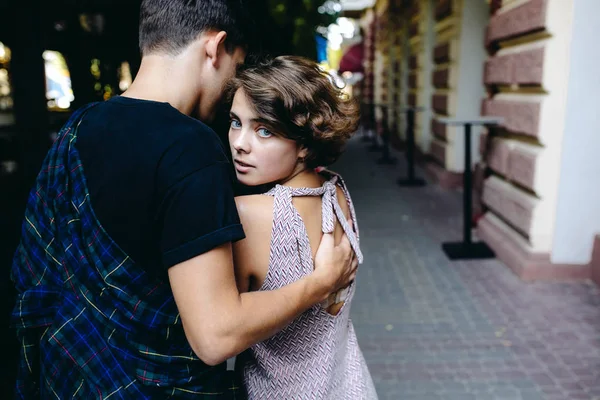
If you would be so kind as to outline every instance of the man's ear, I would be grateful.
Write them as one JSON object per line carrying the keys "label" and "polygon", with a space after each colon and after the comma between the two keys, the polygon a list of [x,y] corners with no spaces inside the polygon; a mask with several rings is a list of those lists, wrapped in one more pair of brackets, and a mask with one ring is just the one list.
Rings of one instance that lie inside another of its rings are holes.
{"label": "man's ear", "polygon": [[228,34],[224,31],[220,31],[217,33],[211,34],[208,38],[205,49],[207,58],[211,61],[213,67],[218,68],[219,64],[220,58],[225,50],[225,41]]}

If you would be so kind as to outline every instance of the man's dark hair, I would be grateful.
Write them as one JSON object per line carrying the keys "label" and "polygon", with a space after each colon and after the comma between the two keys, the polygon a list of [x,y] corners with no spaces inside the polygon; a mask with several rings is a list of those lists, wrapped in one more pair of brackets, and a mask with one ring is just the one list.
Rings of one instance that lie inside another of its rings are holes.
{"label": "man's dark hair", "polygon": [[248,48],[252,41],[250,35],[253,31],[251,24],[252,18],[244,0],[143,0],[141,4],[139,31],[139,44],[142,54],[148,54],[154,52],[161,52],[169,54],[177,54],[181,51],[202,33],[211,30],[224,31],[228,34],[225,43],[227,52],[230,52],[237,47]]}

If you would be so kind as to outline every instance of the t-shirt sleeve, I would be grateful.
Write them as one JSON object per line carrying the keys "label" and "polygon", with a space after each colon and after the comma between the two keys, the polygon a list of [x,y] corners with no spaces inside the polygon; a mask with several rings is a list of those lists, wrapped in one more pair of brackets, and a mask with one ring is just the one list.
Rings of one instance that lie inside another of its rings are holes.
{"label": "t-shirt sleeve", "polygon": [[161,250],[164,268],[168,268],[207,252],[224,243],[238,241],[245,237],[238,215],[234,199],[230,165],[225,161],[216,161],[181,177],[180,173],[174,172],[173,176],[177,177],[175,182],[166,188],[159,210],[158,219]]}

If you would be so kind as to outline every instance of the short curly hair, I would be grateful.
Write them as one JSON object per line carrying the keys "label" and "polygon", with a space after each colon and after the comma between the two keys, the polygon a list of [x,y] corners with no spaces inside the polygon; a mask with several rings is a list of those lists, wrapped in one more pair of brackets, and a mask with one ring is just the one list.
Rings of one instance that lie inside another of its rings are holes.
{"label": "short curly hair", "polygon": [[234,78],[229,83],[227,92],[230,103],[238,88],[242,90],[253,105],[256,113],[266,126],[276,134],[295,141],[307,149],[308,154],[304,161],[309,168],[331,165],[339,158],[347,141],[357,129],[360,115],[359,107],[356,101],[345,94],[332,81],[332,77],[323,71],[317,63],[308,59],[296,56],[280,56],[257,65],[241,67]]}

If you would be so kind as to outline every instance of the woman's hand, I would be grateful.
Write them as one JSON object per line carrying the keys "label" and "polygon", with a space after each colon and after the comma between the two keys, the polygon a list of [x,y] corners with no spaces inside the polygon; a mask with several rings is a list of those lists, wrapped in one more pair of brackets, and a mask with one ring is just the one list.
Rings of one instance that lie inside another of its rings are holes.
{"label": "woman's hand", "polygon": [[339,244],[335,245],[334,234],[324,234],[315,257],[315,267],[312,278],[322,292],[322,300],[326,300],[328,296],[348,286],[355,278],[358,265],[358,261],[346,235],[344,234]]}

